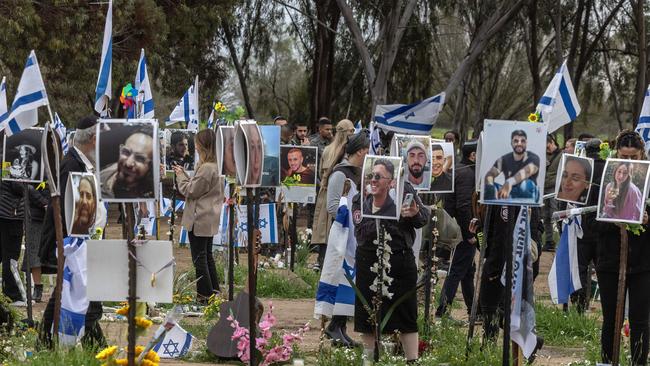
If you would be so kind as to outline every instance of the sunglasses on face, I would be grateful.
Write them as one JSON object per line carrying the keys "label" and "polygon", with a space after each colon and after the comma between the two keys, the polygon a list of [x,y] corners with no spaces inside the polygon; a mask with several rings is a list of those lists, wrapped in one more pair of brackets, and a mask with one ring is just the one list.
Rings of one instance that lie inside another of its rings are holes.
{"label": "sunglasses on face", "polygon": [[389,179],[389,180],[393,178],[389,177],[384,177],[382,176],[378,173],[371,173],[367,175],[367,179],[370,180],[374,180]]}
{"label": "sunglasses on face", "polygon": [[120,155],[121,155],[127,158],[131,157],[133,154],[133,159],[138,163],[144,165],[148,164],[151,160],[143,154],[137,153],[133,153],[132,149],[129,148],[124,145],[120,145],[119,149]]}

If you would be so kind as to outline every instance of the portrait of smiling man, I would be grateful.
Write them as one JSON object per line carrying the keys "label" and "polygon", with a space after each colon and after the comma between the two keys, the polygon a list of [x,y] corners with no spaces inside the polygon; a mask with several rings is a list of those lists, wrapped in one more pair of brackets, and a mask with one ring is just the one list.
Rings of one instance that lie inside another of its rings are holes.
{"label": "portrait of smiling man", "polygon": [[414,139],[408,143],[405,152],[405,157],[407,165],[407,172],[406,179],[416,189],[428,189],[430,182],[427,174],[429,170],[429,151],[421,141]]}
{"label": "portrait of smiling man", "polygon": [[367,195],[365,196],[363,204],[363,216],[377,216],[393,218],[397,218],[396,204],[389,193],[391,188],[393,188],[395,183],[395,166],[388,158],[377,158],[372,164],[372,171],[365,176],[364,183]]}
{"label": "portrait of smiling man", "polygon": [[453,182],[451,174],[445,171],[445,167],[446,159],[444,150],[441,144],[431,144],[431,182],[430,191],[435,192],[451,192],[453,188]]}
{"label": "portrait of smiling man", "polygon": [[75,202],[73,224],[72,229],[70,234],[75,235],[82,235],[87,236],[94,225],[96,216],[97,200],[96,189],[94,176],[90,175],[82,175],[79,179],[76,187],[78,194],[77,198]]}
{"label": "portrait of smiling man", "polygon": [[[126,199],[130,200],[143,199],[150,199],[155,197],[154,171],[154,148],[153,127],[149,125],[142,125],[138,126],[121,126],[121,128],[127,128],[131,130],[125,140],[117,146],[118,152],[117,161],[104,167],[100,172],[101,191],[102,199]],[[102,140],[100,131],[100,154],[108,153],[109,149],[115,149],[114,139]],[[118,129],[120,125],[114,125],[113,129]]]}

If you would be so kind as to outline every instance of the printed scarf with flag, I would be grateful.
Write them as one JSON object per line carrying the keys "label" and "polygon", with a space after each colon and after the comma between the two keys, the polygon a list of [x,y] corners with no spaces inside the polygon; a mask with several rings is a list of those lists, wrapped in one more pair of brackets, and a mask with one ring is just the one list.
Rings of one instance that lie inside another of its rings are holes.
{"label": "printed scarf with flag", "polygon": [[[635,131],[641,136],[645,143],[646,153],[650,150],[650,84],[645,93],[645,95],[637,126],[636,125]],[[0,109],[0,114],[2,112]],[[1,98],[0,101],[1,104]]]}
{"label": "printed scarf with flag", "polygon": [[530,220],[528,207],[522,205],[517,219],[513,233],[513,247],[512,251],[513,255],[511,299],[510,334],[512,341],[518,344],[522,350],[524,357],[529,358],[535,349],[537,342],[535,327],[534,294],[533,289],[533,281],[532,260],[529,246],[531,241],[530,234]]}
{"label": "printed scarf with flag", "polygon": [[375,110],[374,119],[379,127],[387,131],[392,131],[399,133],[421,135],[429,135],[445,102],[445,92],[412,104],[377,105]]}
{"label": "printed scarf with flag", "polygon": [[48,105],[49,103],[37,58],[35,53],[32,49],[27,59],[9,115],[4,120],[0,121],[0,130],[4,130],[7,136],[15,134],[38,123],[38,116],[37,109],[42,106]]}
{"label": "printed scarf with flag", "polygon": [[99,113],[102,117],[107,116],[109,100],[111,99],[112,91],[111,81],[112,65],[112,0],[109,0],[109,3],[106,18],[103,40],[100,67],[95,93],[95,111]]}
{"label": "printed scarf with flag", "polygon": [[323,315],[329,318],[335,315],[348,316],[354,316],[355,293],[345,275],[349,275],[354,281],[356,272],[355,263],[355,253],[357,244],[354,232],[354,226],[349,203],[357,192],[353,184],[347,197],[341,197],[336,217],[330,229],[326,253],[316,296],[316,301],[314,311],[314,317],[318,319]]}
{"label": "printed scarf with flag", "polygon": [[198,120],[199,116],[198,93],[198,76],[196,76],[194,85],[190,86],[169,116],[166,122],[167,127],[177,122],[187,122],[187,129],[197,131],[199,126]]}
{"label": "printed scarf with flag", "polygon": [[541,98],[537,106],[537,111],[541,114],[542,120],[548,127],[548,133],[552,133],[562,126],[571,122],[577,118],[581,111],[570,77],[567,66],[567,61],[565,60],[551,81],[544,94]]}
{"label": "printed scarf with flag", "polygon": [[65,259],[63,275],[63,284],[61,296],[61,307],[59,327],[58,331],[59,335],[59,341],[66,345],[75,345],[84,334],[85,318],[89,303],[86,293],[87,279],[87,267],[86,256],[87,246],[84,238],[65,237],[64,242],[64,251]]}
{"label": "printed scarf with flag", "polygon": [[559,244],[548,277],[549,289],[553,303],[558,304],[567,304],[571,294],[576,291],[582,288],[579,273],[577,247],[577,239],[583,236],[580,216],[575,216],[565,220]]}

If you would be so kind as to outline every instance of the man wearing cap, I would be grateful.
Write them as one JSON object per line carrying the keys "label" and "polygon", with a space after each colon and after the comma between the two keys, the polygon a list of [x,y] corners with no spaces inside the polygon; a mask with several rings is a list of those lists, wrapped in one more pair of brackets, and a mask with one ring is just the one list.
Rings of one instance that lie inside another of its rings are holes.
{"label": "man wearing cap", "polygon": [[453,184],[450,174],[444,171],[445,161],[446,161],[444,151],[441,145],[435,143],[431,145],[432,154],[431,161],[431,182],[430,191],[435,192],[452,192]]}
{"label": "man wearing cap", "polygon": [[[70,172],[94,172],[96,161],[95,152],[97,119],[94,115],[83,118],[78,122],[74,140],[74,146],[70,149],[61,162],[60,171],[59,189],[62,203],[66,202],[65,192]],[[54,225],[54,215],[52,206],[49,206],[45,218],[41,240],[41,250],[40,254],[43,273],[56,273],[56,239]],[[106,341],[99,323],[103,312],[101,302],[90,302],[85,317],[84,335],[81,340],[83,344],[92,345],[98,347],[106,347]],[[54,297],[52,295],[43,314],[39,336],[40,341],[49,346],[51,345],[51,331],[54,309]],[[105,220],[106,212],[100,209],[104,206],[98,205],[97,215],[99,221]],[[61,217],[65,219],[65,204],[61,204]],[[66,228],[63,224],[63,237],[67,236]]]}
{"label": "man wearing cap", "polygon": [[406,151],[406,162],[407,160],[408,171],[406,179],[412,184],[415,189],[422,188],[426,189],[425,170],[428,160],[427,148],[419,141],[414,139],[409,142]]}

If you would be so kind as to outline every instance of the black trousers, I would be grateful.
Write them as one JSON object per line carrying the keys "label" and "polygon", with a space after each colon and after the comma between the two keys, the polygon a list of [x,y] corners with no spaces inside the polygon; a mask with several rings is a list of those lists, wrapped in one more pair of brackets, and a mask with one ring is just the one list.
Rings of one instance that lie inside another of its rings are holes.
{"label": "black trousers", "polygon": [[476,270],[474,259],[476,251],[476,246],[462,240],[455,249],[448,274],[443,285],[438,307],[436,311],[436,316],[441,316],[446,313],[448,305],[451,305],[455,297],[459,284],[461,285],[461,289],[468,313],[471,311],[472,302],[474,294],[474,279]]}
{"label": "black trousers", "polygon": [[[90,301],[88,309],[85,318],[84,336],[82,337],[81,342],[84,346],[103,348],[107,346],[107,343],[100,325],[99,322],[103,313],[102,303]],[[48,302],[44,312],[39,332],[39,340],[45,347],[52,348],[52,336],[51,332],[53,324],[54,306],[55,297],[52,295]]]}
{"label": "black trousers", "polygon": [[592,261],[595,265],[597,262],[597,242],[591,240],[587,241],[578,239],[577,244],[578,263],[579,273],[582,288],[573,293],[571,296],[572,303],[576,305],[576,308],[579,313],[583,313],[589,306],[589,300],[591,289],[590,285],[591,281],[590,280],[591,274],[589,270],[589,265]]}
{"label": "black trousers", "polygon": [[205,237],[195,236],[192,230],[189,234],[190,247],[192,259],[194,266],[197,280],[198,278],[197,287],[198,299],[210,297],[215,291],[219,291],[219,287],[214,258],[212,254],[212,237]]}
{"label": "black trousers", "polygon": [[483,319],[484,341],[496,341],[498,336],[499,328],[503,320],[503,304],[504,286],[501,284],[500,275],[489,278],[485,272],[484,272],[481,278],[481,283],[479,299],[481,311]]}
{"label": "black trousers", "polygon": [[[650,271],[641,273],[627,274],[626,286],[629,298],[629,314],[631,355],[632,359],[630,365],[647,365],[648,350],[650,333],[649,328],[650,304]],[[617,301],[618,274],[609,272],[597,272],[598,280],[601,293],[601,300],[603,319],[601,338],[601,354],[603,363],[611,363],[613,348],[614,331],[617,331],[614,324]]]}
{"label": "black trousers", "polygon": [[10,262],[12,259],[18,261],[20,255],[22,231],[23,231],[23,220],[18,220],[0,219],[0,259],[2,263],[2,290],[5,295],[13,301],[18,301],[22,299],[19,288],[11,271]]}

